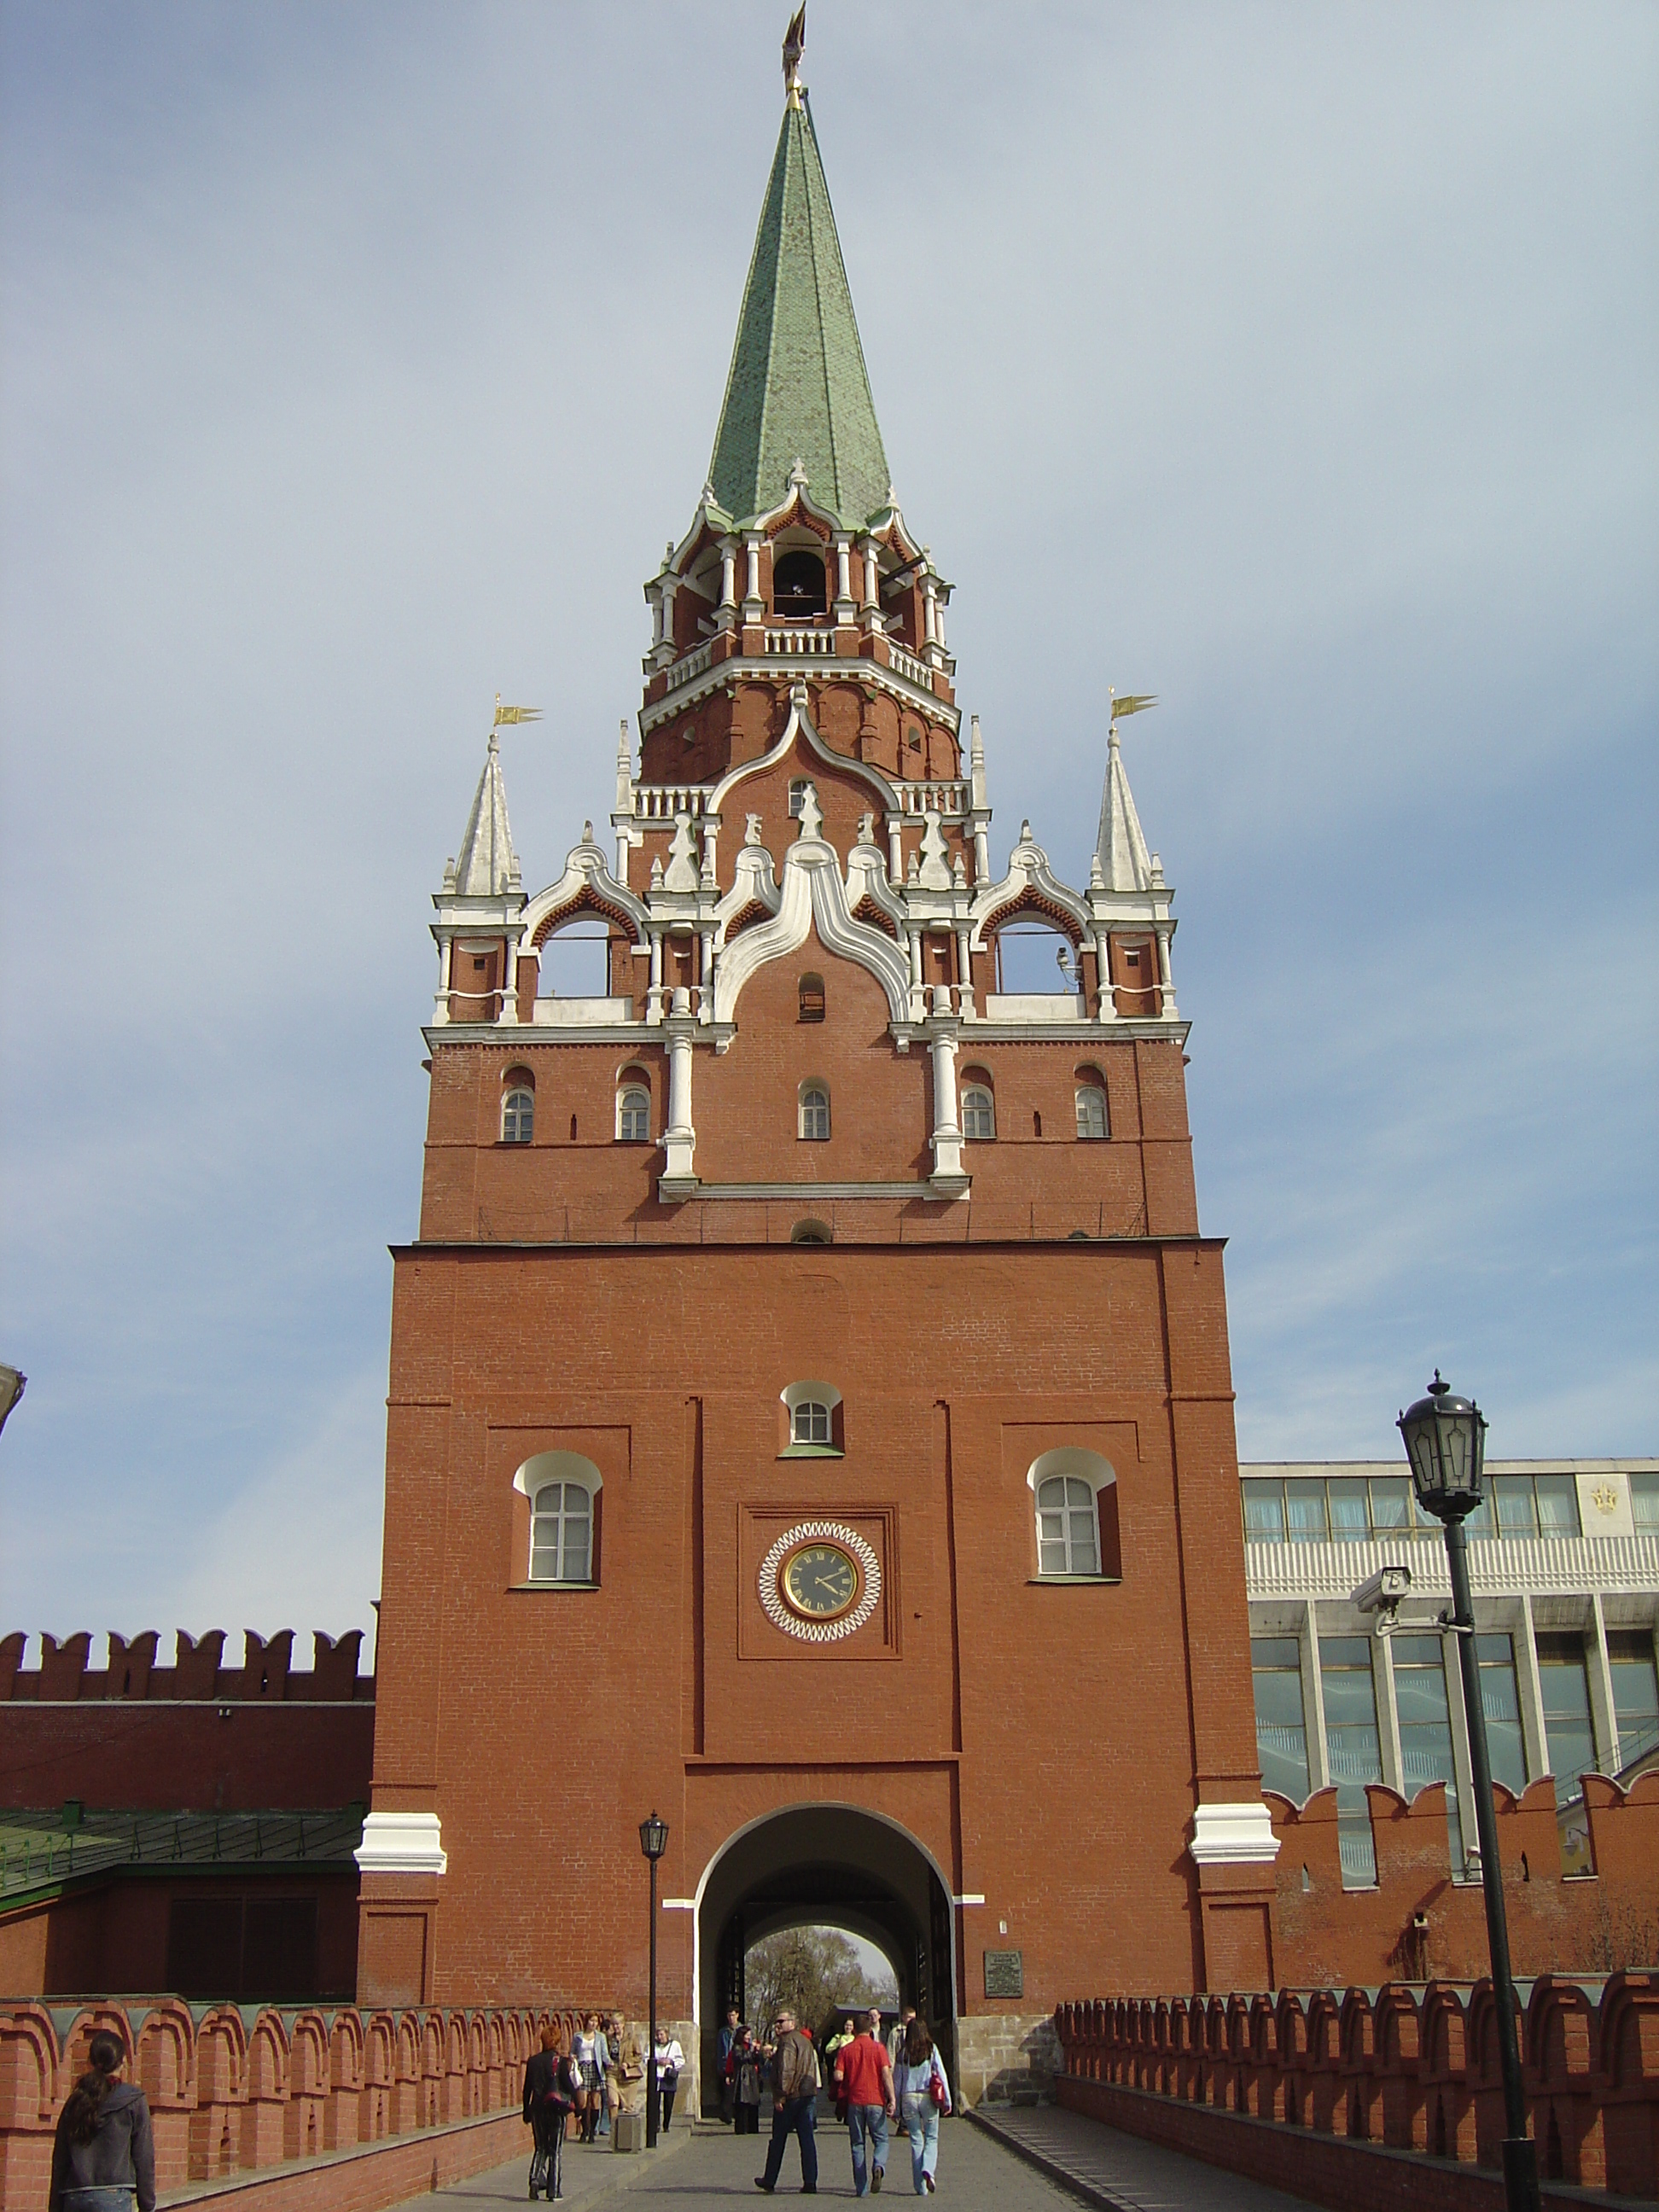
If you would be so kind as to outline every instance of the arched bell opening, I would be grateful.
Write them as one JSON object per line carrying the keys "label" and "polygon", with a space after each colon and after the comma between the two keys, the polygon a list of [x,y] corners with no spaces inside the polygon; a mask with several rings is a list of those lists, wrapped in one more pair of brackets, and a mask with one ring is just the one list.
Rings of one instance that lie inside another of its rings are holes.
{"label": "arched bell opening", "polygon": [[875,1947],[892,1965],[902,2006],[913,2005],[927,2017],[949,2074],[955,2079],[956,1945],[950,1893],[933,1858],[906,1831],[884,1818],[848,1805],[795,1807],[763,1820],[733,1837],[705,1875],[699,1901],[697,2018],[701,2041],[702,2100],[706,2112],[720,2109],[716,2039],[729,2007],[745,2014],[744,1959],[755,1944],[781,1928],[821,1924],[846,1929]]}

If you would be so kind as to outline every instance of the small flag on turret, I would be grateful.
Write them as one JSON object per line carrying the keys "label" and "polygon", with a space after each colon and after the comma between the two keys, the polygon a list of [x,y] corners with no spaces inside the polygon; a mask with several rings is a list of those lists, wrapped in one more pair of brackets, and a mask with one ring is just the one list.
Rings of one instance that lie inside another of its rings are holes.
{"label": "small flag on turret", "polygon": [[496,696],[493,727],[499,727],[504,725],[529,723],[541,719],[542,710],[536,708],[514,705],[503,705],[499,692]]}

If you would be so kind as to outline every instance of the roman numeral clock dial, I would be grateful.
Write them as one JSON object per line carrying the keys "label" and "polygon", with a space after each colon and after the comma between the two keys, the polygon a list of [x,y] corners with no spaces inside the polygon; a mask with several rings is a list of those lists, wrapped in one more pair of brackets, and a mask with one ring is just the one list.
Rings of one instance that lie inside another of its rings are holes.
{"label": "roman numeral clock dial", "polygon": [[875,1550],[863,1536],[848,1525],[824,1522],[799,1522],[772,1543],[761,1564],[757,1592],[769,1619],[787,1635],[812,1643],[839,1640],[860,1629],[872,1617],[880,1597],[882,1569]]}

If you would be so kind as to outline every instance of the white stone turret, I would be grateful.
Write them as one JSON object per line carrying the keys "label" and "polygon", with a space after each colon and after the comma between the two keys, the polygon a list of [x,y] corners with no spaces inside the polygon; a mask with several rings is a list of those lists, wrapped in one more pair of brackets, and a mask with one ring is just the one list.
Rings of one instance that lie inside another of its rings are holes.
{"label": "white stone turret", "polygon": [[1115,726],[1109,732],[1109,751],[1096,853],[1104,888],[1115,891],[1145,891],[1152,886],[1152,866],[1121,758]]}
{"label": "white stone turret", "polygon": [[446,871],[446,889],[462,897],[500,898],[521,889],[519,860],[513,848],[496,733],[491,730],[487,757],[475,794],[451,883]]}

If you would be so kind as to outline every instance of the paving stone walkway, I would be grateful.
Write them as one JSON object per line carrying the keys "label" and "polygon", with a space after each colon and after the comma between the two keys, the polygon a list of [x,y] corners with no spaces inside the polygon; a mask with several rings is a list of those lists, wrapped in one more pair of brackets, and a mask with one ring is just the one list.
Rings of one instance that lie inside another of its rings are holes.
{"label": "paving stone walkway", "polygon": [[[952,2118],[941,2130],[937,2205],[980,2212],[1075,2212],[1079,2197],[1107,2212],[1308,2212],[1302,2201],[1054,2107],[1000,2109],[988,2123]],[[682,2131],[679,2123],[656,2153],[623,2156],[603,2148],[566,2147],[564,2201],[584,2212],[598,2212],[602,2200],[633,2212],[711,2212],[710,2199],[719,2197],[740,2204],[759,2202],[753,2183],[764,2159],[765,2139],[735,2139],[722,2127]],[[410,2199],[395,2212],[422,2212],[449,2203],[459,2212],[527,2202],[528,2136],[524,2158],[473,2179]],[[830,2121],[819,2128],[820,2196],[854,2197],[847,2130]],[[884,2196],[913,2203],[908,2143],[901,2137],[891,2145]],[[799,2192],[798,2153],[791,2144],[778,2194],[793,2198]]]}
{"label": "paving stone walkway", "polygon": [[1048,2176],[1105,2212],[1307,2212],[1306,2201],[1053,2105],[1025,2107],[999,2106],[976,2114],[970,2126],[994,2136]]}

